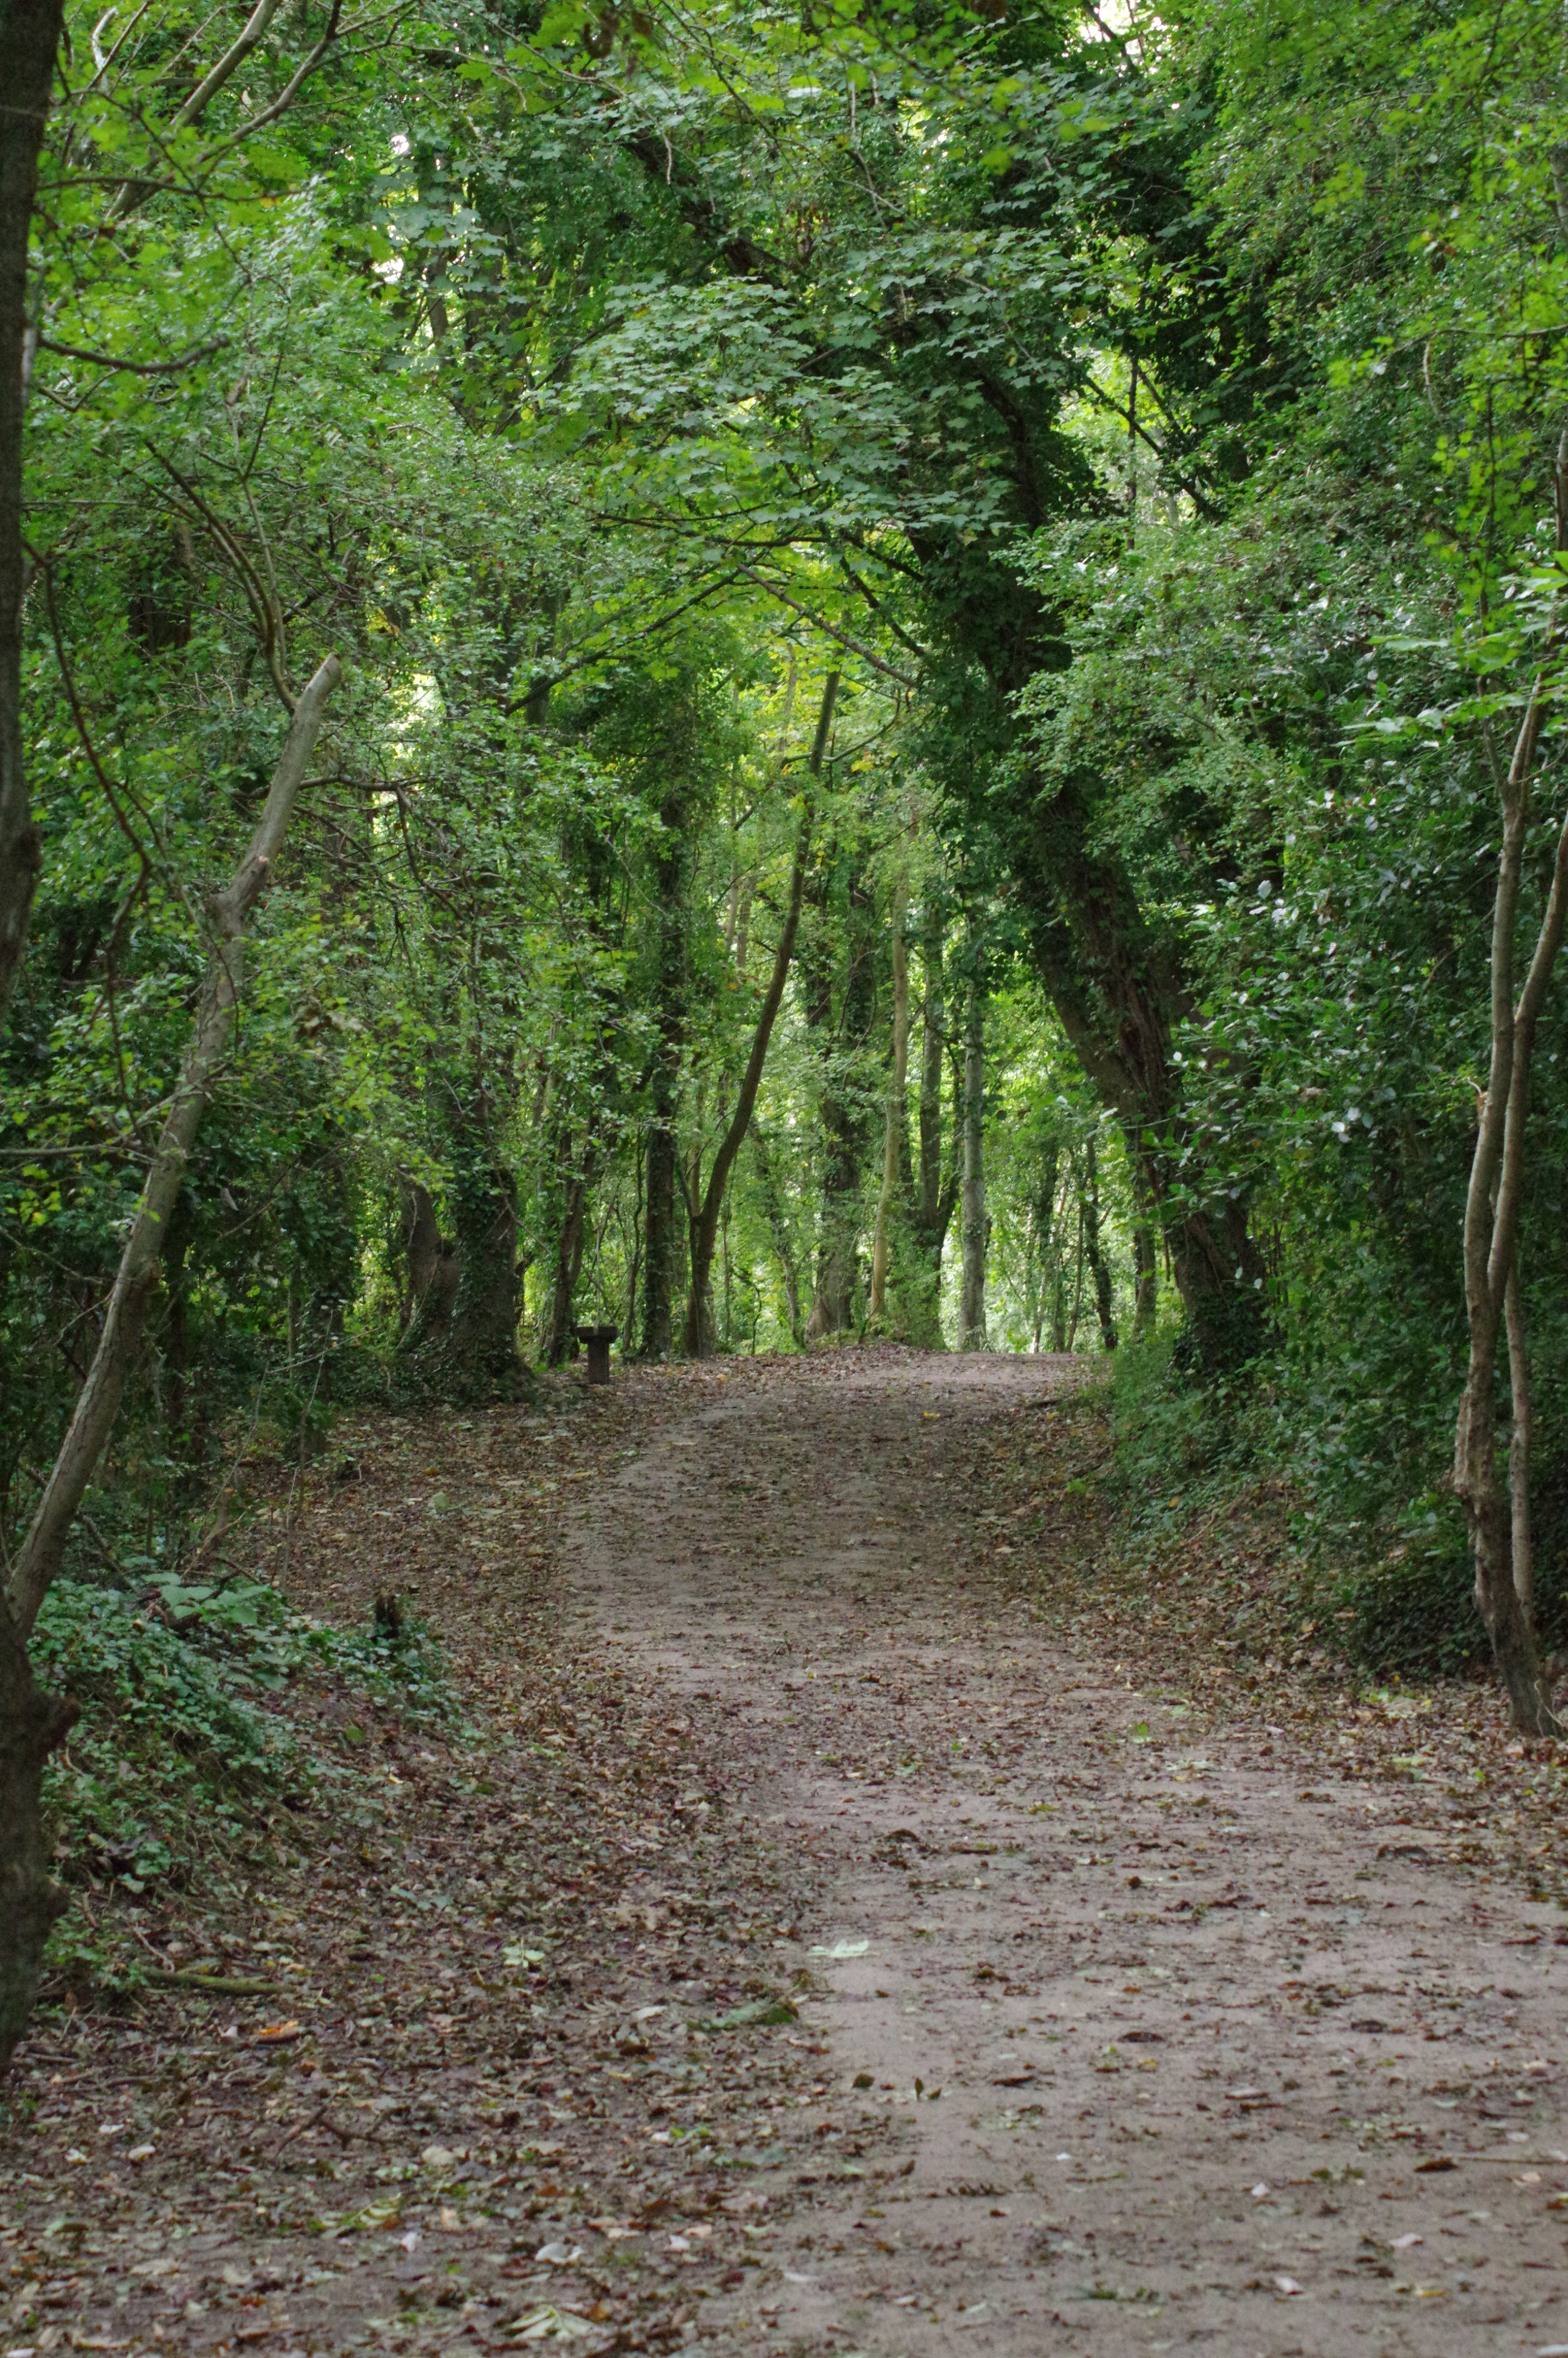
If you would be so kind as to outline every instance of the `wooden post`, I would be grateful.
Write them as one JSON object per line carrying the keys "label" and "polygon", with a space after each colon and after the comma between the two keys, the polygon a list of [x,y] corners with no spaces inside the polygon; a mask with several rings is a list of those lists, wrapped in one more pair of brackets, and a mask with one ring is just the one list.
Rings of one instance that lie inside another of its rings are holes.
{"label": "wooden post", "polygon": [[611,1380],[610,1347],[618,1338],[619,1329],[615,1325],[577,1325],[575,1332],[579,1340],[586,1346],[588,1354],[588,1380],[589,1384],[609,1384]]}

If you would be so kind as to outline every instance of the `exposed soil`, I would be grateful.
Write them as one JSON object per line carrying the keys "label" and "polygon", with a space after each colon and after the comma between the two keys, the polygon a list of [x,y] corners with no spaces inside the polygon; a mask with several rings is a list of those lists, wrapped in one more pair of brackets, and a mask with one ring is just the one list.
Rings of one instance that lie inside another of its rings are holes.
{"label": "exposed soil", "polygon": [[1072,1362],[879,1352],[640,1374],[483,1417],[373,1424],[343,1437],[358,1476],[321,1495],[291,1562],[302,1595],[357,1617],[379,1586],[414,1587],[470,1703],[466,1738],[410,1732],[325,1693],[298,1700],[352,1764],[337,1823],[302,1825],[265,1887],[146,1912],[148,1946],[274,1985],[265,1998],[162,1991],[131,2014],[55,2011],[23,2051],[8,2141],[12,2329],[0,2349],[506,2347],[922,2353],[970,2348],[1290,2353],[1514,2352],[1568,2346],[1568,2152],[1560,2054],[1568,1930],[1549,1889],[1562,1848],[1536,1769],[1479,1692],[1367,1706],[1331,1682],[1227,1693],[1206,1653],[1085,1605],[1096,1533],[1073,1484],[1085,1443]]}

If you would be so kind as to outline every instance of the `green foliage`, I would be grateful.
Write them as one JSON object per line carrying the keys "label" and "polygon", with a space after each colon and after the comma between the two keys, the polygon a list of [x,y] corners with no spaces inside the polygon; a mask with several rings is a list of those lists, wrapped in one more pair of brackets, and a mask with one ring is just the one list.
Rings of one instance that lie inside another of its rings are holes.
{"label": "green foliage", "polygon": [[[93,78],[65,72],[38,215],[27,507],[38,568],[25,654],[30,774],[48,848],[28,965],[0,1056],[0,1475],[6,1544],[22,1531],[75,1394],[210,951],[204,896],[243,851],[300,679],[332,647],[348,679],[254,941],[235,1050],[204,1120],[104,1480],[114,1552],[162,1585],[141,1641],[189,1657],[183,1758],[275,1775],[235,1720],[309,1650],[257,1585],[181,1592],[222,1453],[249,1422],[293,1458],[342,1400],[493,1390],[589,1312],[636,1334],[646,1304],[651,1144],[673,1141],[675,1290],[777,943],[823,673],[841,669],[793,976],[722,1223],[712,1321],[721,1347],[794,1347],[809,1326],[863,1330],[892,1054],[892,912],[903,900],[914,1011],[907,1103],[896,1107],[891,1330],[955,1334],[954,1251],[931,1238],[919,1184],[923,1003],[937,1004],[938,1193],[954,1179],[958,1011],[973,959],[988,989],[990,1288],[996,1342],[1119,1346],[1119,1444],[1133,1496],[1167,1498],[1263,1472],[1287,1481],[1313,1576],[1344,1582],[1369,1659],[1456,1660],[1470,1641],[1445,1466],[1463,1325],[1455,1243],[1486,1035],[1481,977],[1496,834],[1491,775],[1562,589],[1548,481],[1563,406],[1568,253],[1559,16],[1541,1],[1368,9],[1249,0],[1108,33],[1064,10],[717,8],[694,20],[563,5],[527,26],[471,12],[334,42],[297,87],[282,37],[189,114],[174,82],[218,38],[189,14],[124,27]],[[1568,1076],[1559,999],[1540,1044],[1524,1248],[1549,1614],[1568,1544],[1552,1516],[1568,1444]],[[1552,723],[1522,923],[1540,914],[1557,788]],[[1134,1240],[1165,1322],[1132,1351]],[[114,1707],[187,1674],[149,1652]]]}
{"label": "green foliage", "polygon": [[256,1581],[187,1581],[165,1573],[133,1592],[64,1581],[47,1596],[32,1643],[38,1675],[82,1706],[77,1729],[46,1770],[45,1804],[59,1874],[74,1897],[50,1943],[52,1968],[66,1979],[88,1978],[100,1986],[135,1988],[145,1966],[121,1920],[81,1906],[81,1895],[114,1893],[131,1901],[183,1889],[265,1843],[277,1823],[329,1806],[343,1775],[340,1762],[276,1705],[292,1684],[350,1695],[413,1721],[456,1725],[456,1704],[438,1652],[417,1622],[405,1621],[397,1636],[340,1630],[291,1611],[275,1590]]}

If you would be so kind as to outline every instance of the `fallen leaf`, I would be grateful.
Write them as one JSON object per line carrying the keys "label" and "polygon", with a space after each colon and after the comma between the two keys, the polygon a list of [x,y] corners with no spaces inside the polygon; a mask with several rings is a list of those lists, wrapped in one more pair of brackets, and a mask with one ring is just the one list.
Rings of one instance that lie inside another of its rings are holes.
{"label": "fallen leaf", "polygon": [[591,2337],[596,2330],[582,2319],[569,2312],[544,2307],[516,2320],[507,2331],[522,2342],[539,2342],[557,2340],[568,2341]]}
{"label": "fallen leaf", "polygon": [[795,2007],[787,1999],[775,1998],[751,2002],[717,2017],[692,2022],[688,2027],[708,2031],[714,2031],[747,2026],[766,2027],[795,2022],[798,2018]]}

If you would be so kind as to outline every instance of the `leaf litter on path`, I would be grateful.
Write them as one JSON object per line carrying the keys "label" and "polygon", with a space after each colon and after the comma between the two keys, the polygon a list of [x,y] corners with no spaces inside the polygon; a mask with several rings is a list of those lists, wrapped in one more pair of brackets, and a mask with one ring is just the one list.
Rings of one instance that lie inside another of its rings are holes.
{"label": "leaf litter on path", "polygon": [[[1511,2256],[1540,2266],[1532,2242],[1560,2196],[1553,1931],[1519,1893],[1558,1887],[1557,1773],[1541,1748],[1511,1746],[1478,1689],[1422,1697],[1421,1763],[1408,1754],[1415,1714],[1368,1710],[1323,1671],[1255,1671],[1199,1608],[1174,1648],[1171,1609],[1108,1591],[1084,1466],[1100,1444],[1074,1368],[848,1352],[812,1361],[640,1371],[593,1395],[562,1380],[531,1408],[362,1421],[345,1433],[362,1477],[307,1508],[291,1575],[302,1605],[351,1623],[395,1581],[446,1648],[465,1727],[435,1728],[301,1680],[276,1702],[337,1764],[330,1807],[280,1815],[260,1866],[135,1903],[141,1932],[203,1966],[127,2006],[57,2006],[24,2048],[5,2129],[15,2201],[0,2228],[16,2345],[211,2350],[267,2336],[312,2351],[568,2342],[585,2352],[813,2345],[842,2320],[881,2358],[941,2347],[933,2309],[1032,2358],[1052,2299],[1162,2305],[1219,2353],[1253,2348],[1246,2285],[1334,2321],[1328,2347],[1392,2334],[1411,2296],[1356,2244],[1374,2201],[1379,2253],[1453,2222],[1453,2148],[1536,2168],[1477,2171]],[[1498,2313],[1494,2288],[1456,2266],[1449,2291],[1450,2344]],[[1380,1989],[1380,2049],[1347,2053],[1339,2011],[1364,1986]],[[1032,2091],[996,2128],[970,2127],[979,2084]],[[1436,1801],[1435,1842],[1377,1842]],[[747,1503],[765,1475],[787,1529]],[[1005,1554],[980,1514],[1014,1517]]]}

